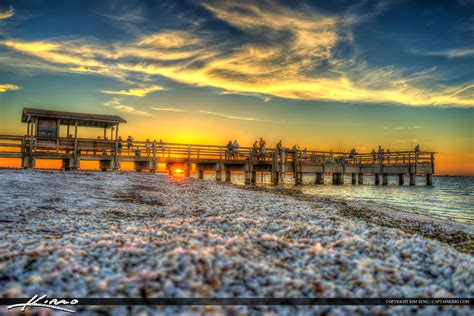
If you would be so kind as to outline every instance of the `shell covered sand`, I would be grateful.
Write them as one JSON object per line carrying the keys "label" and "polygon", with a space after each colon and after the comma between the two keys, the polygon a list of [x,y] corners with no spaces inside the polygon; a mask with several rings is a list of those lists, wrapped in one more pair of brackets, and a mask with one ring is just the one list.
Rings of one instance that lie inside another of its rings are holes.
{"label": "shell covered sand", "polygon": [[[30,297],[36,294],[47,294],[51,297],[348,297],[474,297],[474,257],[434,240],[342,215],[328,199],[306,201],[290,196],[241,189],[236,187],[191,179],[173,179],[157,174],[24,171],[0,170],[0,293],[1,297]],[[321,306],[197,307],[133,307],[132,312],[152,314],[157,311],[172,314],[201,312],[222,314],[271,312],[283,313],[328,312],[332,314],[418,312],[422,314],[446,313],[469,314],[469,307],[427,306]],[[118,315],[127,314],[127,307],[79,307],[86,315],[108,311]]]}

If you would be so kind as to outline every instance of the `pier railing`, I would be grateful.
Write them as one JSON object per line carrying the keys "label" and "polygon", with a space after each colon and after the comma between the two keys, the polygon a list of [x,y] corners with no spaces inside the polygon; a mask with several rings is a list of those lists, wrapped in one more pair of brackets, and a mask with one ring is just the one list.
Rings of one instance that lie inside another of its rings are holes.
{"label": "pier railing", "polygon": [[385,152],[382,156],[377,153],[357,153],[307,150],[282,148],[281,149],[265,148],[264,153],[260,148],[240,147],[236,150],[228,150],[226,146],[195,144],[169,143],[150,141],[109,140],[86,138],[46,137],[35,137],[4,135],[0,135],[0,154],[4,157],[10,156],[14,157],[29,154],[89,155],[128,157],[143,157],[173,159],[171,158],[223,160],[272,160],[274,156],[284,157],[285,162],[290,163],[297,161],[302,163],[321,164],[333,163],[338,164],[424,164],[434,164],[434,152],[397,151],[391,152]]}

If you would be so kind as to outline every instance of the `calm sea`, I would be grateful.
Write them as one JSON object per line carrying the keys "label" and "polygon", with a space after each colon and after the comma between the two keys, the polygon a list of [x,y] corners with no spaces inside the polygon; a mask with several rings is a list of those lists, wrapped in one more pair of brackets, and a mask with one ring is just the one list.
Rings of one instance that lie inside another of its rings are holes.
{"label": "calm sea", "polygon": [[[297,188],[304,193],[317,195],[332,196],[358,201],[382,203],[394,206],[405,211],[420,213],[427,215],[449,219],[455,221],[470,223],[474,224],[474,177],[433,177],[433,186],[425,186],[425,177],[417,177],[417,185],[413,187],[408,185],[409,180],[406,176],[404,186],[398,186],[398,176],[389,177],[389,186],[374,186],[374,176],[364,176],[364,185],[350,185],[351,179],[346,176],[344,185],[330,185],[331,180],[330,176],[325,176],[325,185],[314,185],[314,176],[306,176],[302,179],[305,183]],[[232,183],[244,185],[244,180],[243,174],[232,174]],[[292,176],[287,176],[285,182],[282,186],[289,188],[294,188],[294,181]],[[266,183],[257,185],[269,185],[270,175],[266,174],[263,178]],[[215,179],[215,173],[205,175],[205,179]],[[256,177],[260,183],[263,177],[259,173]]]}

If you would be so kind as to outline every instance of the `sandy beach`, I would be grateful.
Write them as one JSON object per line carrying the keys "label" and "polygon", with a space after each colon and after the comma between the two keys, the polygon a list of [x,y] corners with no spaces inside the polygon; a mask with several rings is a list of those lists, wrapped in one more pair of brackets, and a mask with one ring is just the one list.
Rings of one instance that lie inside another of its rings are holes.
{"label": "sandy beach", "polygon": [[[38,171],[0,170],[0,296],[5,297],[29,297],[39,293],[55,297],[335,297],[474,297],[474,259],[472,253],[473,227],[468,225],[399,212],[388,208],[325,197],[311,197],[282,190],[252,190],[224,184],[187,178],[172,178],[159,174]],[[272,312],[281,313],[325,312],[334,315],[381,313],[469,315],[470,307],[428,306],[313,306],[215,307],[133,307],[133,313],[161,311],[169,314],[203,312],[220,314]],[[111,307],[79,307],[86,314],[94,315]],[[127,314],[127,307],[116,307],[111,311],[117,315]]]}

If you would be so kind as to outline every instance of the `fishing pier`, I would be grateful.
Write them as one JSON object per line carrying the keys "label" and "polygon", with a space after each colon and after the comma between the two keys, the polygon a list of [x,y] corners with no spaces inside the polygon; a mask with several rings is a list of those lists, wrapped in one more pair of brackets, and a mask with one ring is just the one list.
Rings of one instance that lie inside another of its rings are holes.
{"label": "fishing pier", "polygon": [[[126,139],[119,139],[119,125],[127,122],[119,116],[76,113],[24,108],[21,122],[26,123],[27,131],[24,136],[0,135],[0,158],[20,159],[22,168],[35,168],[37,159],[60,160],[63,170],[79,170],[82,161],[99,161],[99,169],[103,171],[120,170],[122,162],[132,162],[136,171],[157,172],[159,164],[163,164],[170,175],[179,170],[187,177],[194,171],[198,173],[198,178],[202,179],[206,171],[215,173],[216,180],[230,182],[232,173],[245,173],[245,184],[257,184],[257,173],[271,174],[271,182],[275,184],[284,183],[287,175],[292,175],[296,184],[303,184],[303,175],[312,175],[314,184],[324,184],[324,175],[332,174],[332,184],[344,184],[346,174],[350,177],[352,185],[363,184],[365,175],[375,175],[375,185],[388,185],[388,176],[398,176],[398,185],[404,185],[405,175],[409,175],[409,185],[415,185],[417,175],[426,176],[426,185],[432,185],[435,153],[431,152],[399,151],[386,154],[382,160],[371,153],[362,153],[334,152],[307,150],[266,148],[264,154],[258,149],[247,147],[239,147],[237,153],[230,154],[224,146],[152,142],[133,140],[130,145]],[[103,138],[78,138],[78,128],[100,128]],[[65,137],[61,137],[61,128],[65,128]]]}

